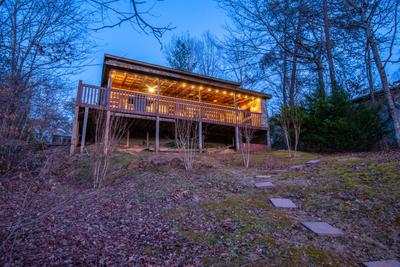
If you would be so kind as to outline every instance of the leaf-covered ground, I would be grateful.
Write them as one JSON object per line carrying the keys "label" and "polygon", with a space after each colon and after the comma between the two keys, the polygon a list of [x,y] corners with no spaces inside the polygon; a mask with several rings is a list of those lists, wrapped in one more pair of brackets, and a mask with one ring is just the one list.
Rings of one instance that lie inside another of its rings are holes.
{"label": "leaf-covered ground", "polygon": [[[8,177],[2,177],[0,188],[0,236],[1,242],[0,261],[1,265],[30,266],[57,265],[146,266],[357,266],[363,261],[400,257],[400,151],[328,155],[301,153],[295,158],[288,158],[286,153],[281,151],[257,153],[252,155],[251,168],[246,170],[241,167],[240,154],[203,154],[199,156],[192,172],[187,172],[177,164],[165,163],[162,158],[178,156],[173,154],[142,153],[135,155],[120,153],[113,158],[110,178],[102,189],[92,190],[90,180],[90,159],[86,156],[67,157],[67,150],[57,148],[38,153],[37,158],[43,158],[44,167],[34,172],[19,171]],[[339,237],[325,237],[317,236],[302,226],[301,221],[323,220],[343,230],[346,235]],[[298,205],[298,209],[288,210],[274,208],[267,200],[271,197],[288,197]],[[272,180],[276,188],[260,189],[254,188],[257,174],[273,174]],[[310,159],[321,159],[319,163],[311,165],[303,164]],[[294,169],[290,166],[304,165]]]}

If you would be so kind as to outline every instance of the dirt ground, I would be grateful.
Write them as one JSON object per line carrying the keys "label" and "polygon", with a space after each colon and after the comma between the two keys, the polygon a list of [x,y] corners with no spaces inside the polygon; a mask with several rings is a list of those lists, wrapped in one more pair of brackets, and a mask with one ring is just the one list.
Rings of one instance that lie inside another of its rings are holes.
{"label": "dirt ground", "polygon": [[[243,169],[240,154],[202,154],[197,157],[194,170],[188,173],[177,163],[172,164],[164,158],[176,158],[178,154],[144,152],[137,154],[119,153],[113,157],[110,177],[103,189],[92,189],[90,178],[91,159],[86,155],[79,155],[69,158],[67,148],[52,148],[33,155],[45,166],[28,173],[22,169],[0,179],[0,264],[4,266],[195,266],[358,266],[363,261],[400,258],[400,151],[324,155],[320,154],[302,153],[290,159],[284,151],[258,152],[252,155],[250,169]],[[311,220],[325,221],[342,230],[345,235],[338,237],[316,236],[300,223]],[[269,201],[270,197],[289,197],[299,208],[290,210],[274,208]],[[269,180],[277,186],[265,189],[255,188],[254,183],[262,180],[254,176],[272,174]],[[315,158],[321,161],[315,164],[304,163]]]}

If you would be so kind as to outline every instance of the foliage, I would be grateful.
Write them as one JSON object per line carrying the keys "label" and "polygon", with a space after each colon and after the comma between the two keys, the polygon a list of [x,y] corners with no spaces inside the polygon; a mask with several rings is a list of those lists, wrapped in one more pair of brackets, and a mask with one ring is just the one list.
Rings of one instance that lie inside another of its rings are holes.
{"label": "foliage", "polygon": [[198,50],[199,44],[197,40],[193,38],[188,34],[182,34],[184,35],[174,37],[169,45],[165,51],[165,55],[169,64],[171,67],[179,70],[190,71],[190,72],[194,71],[197,66],[198,62],[196,50]]}
{"label": "foliage", "polygon": [[227,73],[223,71],[222,61],[222,51],[215,36],[208,31],[203,33],[201,37],[196,37],[192,36],[188,33],[174,36],[164,51],[164,53],[169,65],[173,68],[215,77],[225,78]]}
{"label": "foliage", "polygon": [[343,90],[339,88],[337,92],[325,98],[321,97],[319,93],[312,94],[306,97],[304,123],[303,121],[302,146],[306,149],[313,149],[324,151],[361,151],[370,149],[383,137],[386,132],[386,124],[381,118],[379,114],[380,106],[367,106],[363,104],[356,104],[351,101],[350,95]]}

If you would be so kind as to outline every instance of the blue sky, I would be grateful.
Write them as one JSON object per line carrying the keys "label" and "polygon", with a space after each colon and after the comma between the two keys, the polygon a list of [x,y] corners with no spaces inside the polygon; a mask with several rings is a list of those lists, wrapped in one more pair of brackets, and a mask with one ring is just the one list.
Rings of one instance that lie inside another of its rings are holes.
{"label": "blue sky", "polygon": [[[91,56],[92,61],[90,66],[86,67],[79,73],[71,77],[72,84],[77,84],[80,78],[85,83],[100,85],[103,56],[106,53],[134,59],[156,64],[167,65],[159,42],[151,35],[147,35],[132,28],[130,24],[126,23],[119,27],[112,28],[99,31],[92,34],[93,38],[99,45]],[[223,38],[224,33],[224,25],[228,23],[229,19],[224,12],[217,5],[216,1],[212,0],[165,0],[163,1],[158,1],[151,13],[155,17],[147,17],[149,21],[159,26],[168,25],[170,22],[175,29],[166,33],[162,39],[162,43],[167,44],[173,35],[188,32],[192,35],[199,36],[208,30],[217,37]],[[400,79],[399,66],[387,64],[388,78],[392,81]],[[378,76],[376,78],[377,84],[380,85]],[[398,54],[399,50],[394,53]]]}
{"label": "blue sky", "polygon": [[[98,85],[100,83],[103,55],[106,53],[161,65],[167,65],[159,42],[152,36],[134,30],[130,24],[123,24],[122,26],[110,29],[102,30],[92,35],[99,45],[94,54],[90,56],[93,59],[92,66],[84,68],[82,72],[72,77],[72,82],[77,84],[79,79],[82,79],[84,83],[94,84]],[[162,39],[163,44],[168,43],[172,35],[184,32],[188,32],[192,35],[201,36],[205,31],[210,30],[214,35],[221,36],[224,34],[224,26],[228,19],[224,12],[219,8],[214,0],[166,0],[157,3],[156,7],[150,12],[157,17],[148,18],[153,21],[158,25],[168,25],[170,22],[175,29],[166,33]]]}

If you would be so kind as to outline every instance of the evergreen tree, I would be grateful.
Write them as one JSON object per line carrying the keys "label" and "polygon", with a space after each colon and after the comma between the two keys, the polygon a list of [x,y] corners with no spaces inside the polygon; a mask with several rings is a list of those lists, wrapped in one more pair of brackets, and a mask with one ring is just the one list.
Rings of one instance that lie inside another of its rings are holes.
{"label": "evergreen tree", "polygon": [[303,148],[324,151],[361,151],[371,149],[383,137],[386,132],[386,124],[379,115],[380,106],[367,106],[363,104],[356,104],[352,102],[349,94],[342,89],[338,88],[336,92],[325,99],[318,93],[307,96],[305,103],[305,114],[303,123],[302,140]]}
{"label": "evergreen tree", "polygon": [[166,58],[168,62],[171,67],[176,69],[181,70],[192,72],[196,69],[198,61],[196,51],[199,46],[198,41],[186,34],[178,37],[174,37],[169,45],[165,51]]}

